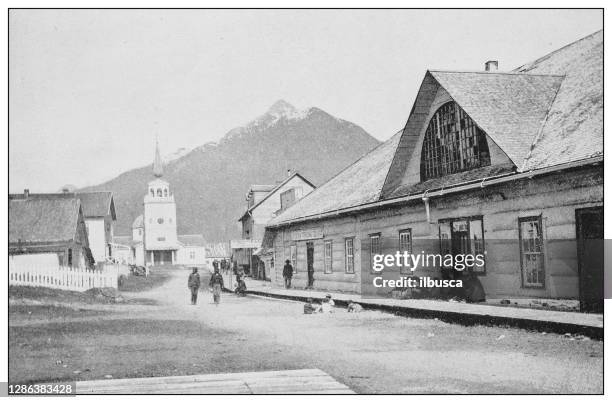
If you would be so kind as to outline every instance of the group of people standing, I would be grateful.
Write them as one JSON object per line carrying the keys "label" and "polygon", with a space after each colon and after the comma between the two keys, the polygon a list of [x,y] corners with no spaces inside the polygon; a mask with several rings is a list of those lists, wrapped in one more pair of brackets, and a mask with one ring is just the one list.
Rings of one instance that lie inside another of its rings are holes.
{"label": "group of people standing", "polygon": [[[227,273],[232,265],[228,259],[224,259],[218,260],[216,259],[212,261],[213,269],[218,269],[223,273]],[[235,260],[234,262],[234,266],[236,264]]]}
{"label": "group of people standing", "polygon": [[[209,288],[212,292],[213,296],[213,301],[217,306],[220,302],[221,292],[224,287],[224,281],[222,276],[219,271],[219,267],[215,267],[214,272],[211,276],[209,282]],[[200,288],[201,284],[200,276],[197,268],[193,268],[192,272],[189,276],[188,281],[188,287],[191,292],[191,304],[196,306],[197,302],[198,292]]]}

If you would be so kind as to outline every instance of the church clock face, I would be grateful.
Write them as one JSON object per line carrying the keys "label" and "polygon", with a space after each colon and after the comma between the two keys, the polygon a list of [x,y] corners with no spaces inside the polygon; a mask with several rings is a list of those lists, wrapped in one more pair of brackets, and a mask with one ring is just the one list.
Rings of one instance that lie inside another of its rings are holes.
{"label": "church clock face", "polygon": [[157,220],[158,224],[163,224],[164,221],[163,218],[158,218]]}

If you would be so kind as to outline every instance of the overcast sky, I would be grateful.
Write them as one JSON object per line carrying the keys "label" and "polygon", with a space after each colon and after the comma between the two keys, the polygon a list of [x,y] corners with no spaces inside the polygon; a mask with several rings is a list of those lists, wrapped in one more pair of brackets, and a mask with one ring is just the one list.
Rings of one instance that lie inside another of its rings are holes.
{"label": "overcast sky", "polygon": [[482,70],[485,60],[500,60],[500,71],[512,69],[602,28],[601,11],[447,10],[371,10],[353,11],[325,10],[11,10],[9,24],[10,123],[9,154],[9,191],[57,191],[64,183],[79,186],[101,183],[128,169],[148,164],[153,158],[155,138],[158,134],[163,155],[182,147],[192,148],[221,138],[226,132],[264,113],[277,99],[284,99],[299,108],[314,106],[359,125],[379,140],[385,140],[404,125],[426,69]]}

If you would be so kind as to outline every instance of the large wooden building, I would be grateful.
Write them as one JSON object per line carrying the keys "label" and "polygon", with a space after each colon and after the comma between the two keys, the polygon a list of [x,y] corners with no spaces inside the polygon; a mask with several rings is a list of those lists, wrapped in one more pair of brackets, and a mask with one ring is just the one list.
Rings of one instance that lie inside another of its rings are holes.
{"label": "large wooden building", "polygon": [[[297,270],[292,283],[299,287],[306,285],[308,267],[314,269],[314,288],[362,293],[365,278],[372,274],[373,255],[403,251],[452,254],[486,252],[486,265],[474,271],[484,288],[487,298],[581,298],[584,309],[600,309],[603,289],[603,255],[589,239],[603,238],[603,35],[600,31],[509,72],[497,72],[495,63],[487,63],[485,72],[431,71],[426,72],[404,129],[268,223],[266,238],[277,262],[289,259]],[[443,276],[442,267],[429,267],[416,275]],[[399,275],[399,270],[385,273],[391,277]],[[277,274],[273,281],[282,285],[282,278]]]}

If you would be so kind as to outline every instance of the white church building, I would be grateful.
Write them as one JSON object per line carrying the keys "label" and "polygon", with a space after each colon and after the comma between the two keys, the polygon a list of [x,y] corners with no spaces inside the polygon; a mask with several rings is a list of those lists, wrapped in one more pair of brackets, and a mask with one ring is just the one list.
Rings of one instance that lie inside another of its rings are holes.
{"label": "white church building", "polygon": [[116,237],[115,243],[130,248],[129,260],[134,264],[143,266],[164,265],[178,265],[201,266],[206,262],[205,242],[202,234],[178,235],[177,230],[176,205],[174,195],[171,191],[169,183],[163,179],[163,167],[157,143],[153,172],[155,179],[149,182],[143,205],[143,214],[138,216],[134,221],[132,227],[132,240]]}

